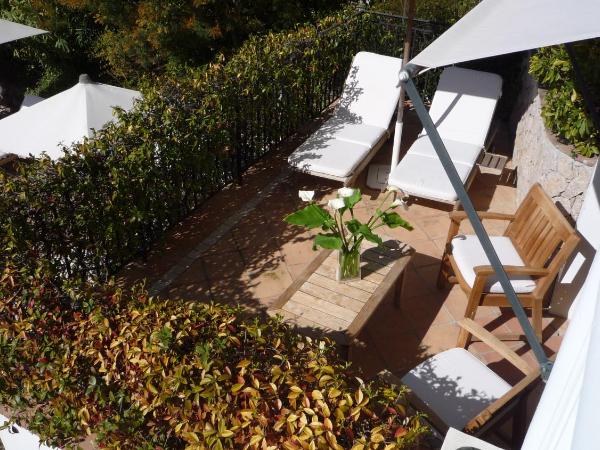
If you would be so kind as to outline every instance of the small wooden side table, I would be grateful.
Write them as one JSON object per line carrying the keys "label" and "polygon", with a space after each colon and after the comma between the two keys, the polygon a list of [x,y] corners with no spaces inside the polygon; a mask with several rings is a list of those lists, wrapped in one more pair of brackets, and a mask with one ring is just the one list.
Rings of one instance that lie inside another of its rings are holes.
{"label": "small wooden side table", "polygon": [[384,247],[378,247],[371,243],[363,244],[364,250],[361,256],[362,279],[356,281],[340,282],[336,281],[337,253],[330,250],[323,250],[308,266],[299,278],[292,283],[273,305],[269,311],[270,315],[281,315],[287,323],[294,326],[299,332],[317,337],[326,336],[335,340],[347,352],[356,338],[380,303],[385,299],[390,292],[394,292],[396,306],[400,300],[405,270],[413,253],[413,249],[397,240],[389,240],[384,243]]}

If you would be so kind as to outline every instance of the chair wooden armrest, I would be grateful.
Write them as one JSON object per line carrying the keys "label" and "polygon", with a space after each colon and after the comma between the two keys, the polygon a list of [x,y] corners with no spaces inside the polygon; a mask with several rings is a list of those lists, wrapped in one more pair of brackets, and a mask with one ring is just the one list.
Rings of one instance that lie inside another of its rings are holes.
{"label": "chair wooden armrest", "polygon": [[514,386],[505,394],[486,408],[474,418],[466,425],[465,430],[472,432],[480,428],[484,425],[496,414],[503,408],[509,405],[509,403],[529,388],[535,382],[539,381],[540,377],[539,369],[530,368],[531,372],[528,374]]}
{"label": "chair wooden armrest", "polygon": [[465,428],[468,431],[474,431],[480,428],[490,420],[493,416],[510,403],[539,379],[539,368],[530,365],[514,351],[483,327],[472,320],[464,317],[458,324],[470,333],[478,338],[498,353],[523,373],[526,376],[516,384],[507,392],[501,397],[495,401],[470,421]]}
{"label": "chair wooden armrest", "polygon": [[526,361],[504,343],[483,327],[472,320],[468,318],[464,318],[459,322],[459,326],[463,328],[486,344],[491,348],[497,352],[522,372],[526,375],[530,373],[534,370]]}
{"label": "chair wooden armrest", "polygon": [[[460,223],[467,218],[466,211],[451,211],[449,214],[451,221],[447,237],[447,243],[449,243],[458,233],[460,227]],[[503,220],[510,221],[514,220],[515,216],[511,214],[500,213],[487,211],[477,212],[480,219],[486,219]]]}
{"label": "chair wooden armrest", "polygon": [[[482,211],[477,213],[478,217],[483,220],[484,219],[503,220],[510,221],[514,220],[515,216],[514,214],[510,214],[494,212],[490,211]],[[460,222],[466,219],[467,215],[465,211],[451,211],[449,214],[451,220],[453,221]]]}
{"label": "chair wooden armrest", "polygon": [[[507,265],[503,267],[507,275],[527,275],[537,277],[545,276],[550,273],[548,269],[544,268],[539,268],[523,266],[517,266]],[[495,271],[491,265],[481,265],[473,268],[477,278],[479,276],[486,277],[495,274]]]}

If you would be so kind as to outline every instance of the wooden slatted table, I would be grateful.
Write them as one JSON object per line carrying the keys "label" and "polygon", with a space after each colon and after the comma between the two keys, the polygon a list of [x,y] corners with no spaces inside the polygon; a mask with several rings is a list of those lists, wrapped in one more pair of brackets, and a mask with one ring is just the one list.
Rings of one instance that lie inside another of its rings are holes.
{"label": "wooden slatted table", "polygon": [[336,281],[337,253],[330,250],[323,250],[309,265],[299,278],[294,281],[272,306],[269,312],[272,315],[281,315],[287,323],[296,327],[299,332],[315,336],[327,336],[333,339],[347,350],[365,325],[371,315],[390,292],[394,292],[396,304],[400,299],[405,269],[413,253],[413,249],[399,241],[389,240],[384,243],[384,247],[377,247],[369,243],[363,245],[364,250],[361,257],[362,278],[356,281],[340,282]]}

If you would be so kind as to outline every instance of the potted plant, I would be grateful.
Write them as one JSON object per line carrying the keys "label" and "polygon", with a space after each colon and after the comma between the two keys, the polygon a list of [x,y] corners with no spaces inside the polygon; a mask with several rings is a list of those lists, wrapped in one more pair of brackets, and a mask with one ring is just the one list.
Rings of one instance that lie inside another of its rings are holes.
{"label": "potted plant", "polygon": [[360,246],[365,239],[378,245],[383,245],[383,241],[374,231],[383,226],[393,228],[402,227],[408,230],[412,230],[412,226],[393,210],[400,206],[406,207],[406,202],[397,194],[401,191],[397,187],[390,186],[376,210],[367,222],[363,223],[354,216],[354,209],[362,199],[361,190],[346,187],[338,189],[336,198],[328,201],[327,205],[331,213],[313,201],[314,191],[299,191],[299,197],[309,205],[285,217],[286,222],[311,229],[319,228],[323,230],[314,237],[313,248],[321,247],[327,249],[337,250],[339,263],[337,273],[337,281],[346,281],[360,278]]}

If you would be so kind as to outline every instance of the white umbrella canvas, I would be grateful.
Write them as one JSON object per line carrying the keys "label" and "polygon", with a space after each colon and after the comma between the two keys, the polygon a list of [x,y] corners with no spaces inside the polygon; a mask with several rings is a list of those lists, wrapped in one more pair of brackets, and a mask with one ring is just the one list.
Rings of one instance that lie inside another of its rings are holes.
{"label": "white umbrella canvas", "polygon": [[23,25],[6,20],[0,18],[0,44],[2,44],[23,38],[37,35],[47,33],[47,31],[24,25]]}
{"label": "white umbrella canvas", "polygon": [[100,129],[109,122],[115,119],[113,112],[114,107],[119,107],[127,111],[133,107],[135,100],[140,98],[141,94],[137,91],[104,84],[91,82],[87,75],[82,75],[78,84],[69,89],[0,120],[0,153],[15,154],[21,157],[38,156],[44,152],[54,160],[62,156],[62,146],[72,144],[92,135],[94,131]]}

